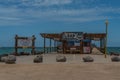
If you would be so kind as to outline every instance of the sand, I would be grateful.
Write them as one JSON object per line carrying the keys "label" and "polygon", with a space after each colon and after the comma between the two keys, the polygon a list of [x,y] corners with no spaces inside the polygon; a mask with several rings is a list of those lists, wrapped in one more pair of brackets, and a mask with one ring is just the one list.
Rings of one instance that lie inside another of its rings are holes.
{"label": "sand", "polygon": [[55,61],[55,57],[59,54],[45,54],[43,59],[43,63],[37,63],[39,64],[33,63],[33,58],[36,56],[21,56],[17,57],[17,61],[16,64],[10,64],[0,63],[0,80],[120,80],[120,62],[111,62],[111,56],[107,56],[107,59],[104,58],[104,55],[90,55],[91,56],[95,59],[95,62],[90,63],[86,63],[82,61],[82,57],[89,55],[87,54],[88,55],[76,54],[65,54],[65,55],[67,58],[67,62],[62,63],[58,62]]}

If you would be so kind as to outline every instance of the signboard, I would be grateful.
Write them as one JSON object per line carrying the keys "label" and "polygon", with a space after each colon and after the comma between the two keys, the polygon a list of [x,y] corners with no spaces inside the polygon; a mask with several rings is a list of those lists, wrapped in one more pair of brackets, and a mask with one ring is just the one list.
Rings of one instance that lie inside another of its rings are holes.
{"label": "signboard", "polygon": [[64,32],[62,36],[63,39],[66,40],[74,40],[72,41],[78,40],[82,40],[83,38],[83,32]]}
{"label": "signboard", "polygon": [[26,46],[32,46],[32,39],[19,39],[18,42],[18,46],[22,47],[24,46],[28,47]]}
{"label": "signboard", "polygon": [[84,52],[85,53],[90,53],[90,47],[85,47],[83,48]]}

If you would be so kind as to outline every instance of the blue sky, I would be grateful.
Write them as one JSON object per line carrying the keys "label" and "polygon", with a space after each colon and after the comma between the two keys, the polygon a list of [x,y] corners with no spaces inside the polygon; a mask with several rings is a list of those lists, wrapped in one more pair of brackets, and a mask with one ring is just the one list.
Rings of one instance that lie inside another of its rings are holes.
{"label": "blue sky", "polygon": [[35,35],[37,38],[36,42],[36,46],[43,46],[43,40],[40,36],[39,34],[42,33],[57,33],[65,31],[79,31],[96,33],[99,32],[97,33],[105,32],[105,20],[108,19],[109,21],[108,34],[109,32],[108,39],[108,46],[120,46],[119,29],[120,31],[120,0],[0,0],[0,46],[14,46],[14,38],[15,34],[18,34],[20,36],[30,36]]}

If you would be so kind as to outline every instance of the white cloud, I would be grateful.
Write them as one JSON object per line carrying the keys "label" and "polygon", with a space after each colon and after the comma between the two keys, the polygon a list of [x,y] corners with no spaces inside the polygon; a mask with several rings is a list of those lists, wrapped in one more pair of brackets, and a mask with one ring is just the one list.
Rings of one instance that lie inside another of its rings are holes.
{"label": "white cloud", "polygon": [[[105,20],[106,18],[105,16],[90,16],[92,17],[88,16],[90,17],[77,17],[65,18],[59,18],[58,21],[69,22],[77,23],[88,22],[97,21],[101,20]],[[111,19],[110,16],[109,19]],[[107,19],[108,19],[109,18],[107,18]]]}
{"label": "white cloud", "polygon": [[73,0],[22,0],[22,4],[28,6],[47,6],[58,5],[62,5],[69,4],[73,2]]}
{"label": "white cloud", "polygon": [[[22,10],[19,10],[15,8],[14,9],[12,8],[2,8],[4,9],[0,9],[0,14],[3,14],[0,17],[0,21],[8,23],[10,23],[10,24],[15,22],[16,23],[19,25],[19,24],[24,23],[32,23],[40,21],[58,21],[67,22],[65,21],[70,22],[87,22],[99,20],[103,20],[107,17],[103,14],[110,13],[116,13],[114,12],[118,13],[119,11],[119,7],[118,9],[114,8],[116,9],[112,8],[103,8],[105,9],[98,8],[86,9],[82,9],[78,10],[80,9],[74,10],[76,9],[71,10],[69,9],[53,10],[44,10],[46,11],[38,10],[31,10],[29,9],[23,12]],[[113,18],[111,17],[107,16],[109,17],[107,18]]]}
{"label": "white cloud", "polygon": [[6,20],[13,21],[20,20],[20,18],[15,18],[17,17],[13,18],[15,17],[0,17],[0,20]]}
{"label": "white cloud", "polygon": [[41,2],[41,5],[59,5],[64,4],[68,4],[72,3],[72,0],[44,0],[42,4]]}
{"label": "white cloud", "polygon": [[[99,20],[104,20],[106,17],[111,19],[113,18],[117,18],[113,15],[110,15],[111,13],[118,14],[120,13],[120,8],[108,7],[102,7],[86,8],[73,8],[69,9],[69,8],[67,9],[63,7],[64,8],[58,8],[60,9],[56,8],[55,9],[53,8],[45,8],[43,9],[39,8],[37,9],[33,7],[27,8],[21,8],[13,6],[7,7],[1,6],[0,9],[0,22],[1,22],[0,26],[1,24],[8,25],[4,23],[10,23],[10,24],[14,23],[20,25],[18,24],[25,23],[27,24],[32,23],[44,21],[48,21],[46,22],[53,21],[72,22],[76,22],[78,23],[83,22],[87,22]],[[22,0],[22,2],[24,2],[28,4],[28,3],[34,5],[37,3],[39,3],[41,5],[48,6],[53,5],[70,4],[71,4],[73,0],[33,0],[33,2],[30,2],[30,0]],[[95,0],[89,0],[92,2],[97,1]],[[79,0],[84,2],[85,2],[85,0]],[[87,0],[86,0],[86,3],[90,2]],[[14,1],[16,0],[12,0]]]}

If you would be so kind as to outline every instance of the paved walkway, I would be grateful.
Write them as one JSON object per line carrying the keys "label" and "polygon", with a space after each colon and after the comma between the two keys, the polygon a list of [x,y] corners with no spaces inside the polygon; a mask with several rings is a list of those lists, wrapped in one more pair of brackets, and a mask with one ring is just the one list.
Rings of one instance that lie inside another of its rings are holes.
{"label": "paved walkway", "polygon": [[[104,58],[104,55],[99,55],[85,54],[60,54],[54,53],[51,53],[47,54],[43,54],[43,63],[59,63],[57,62],[56,61],[56,56],[58,55],[62,55],[66,56],[67,60],[67,61],[63,63],[82,63],[80,62],[84,63],[83,62],[82,58],[86,56],[90,56],[94,58],[94,63],[106,63],[111,62],[111,56],[108,55],[107,58]],[[36,55],[31,55],[27,56],[17,56],[17,60],[16,63],[19,64],[24,63],[22,64],[26,63],[24,64],[28,63],[27,64],[33,63],[33,60]]]}

